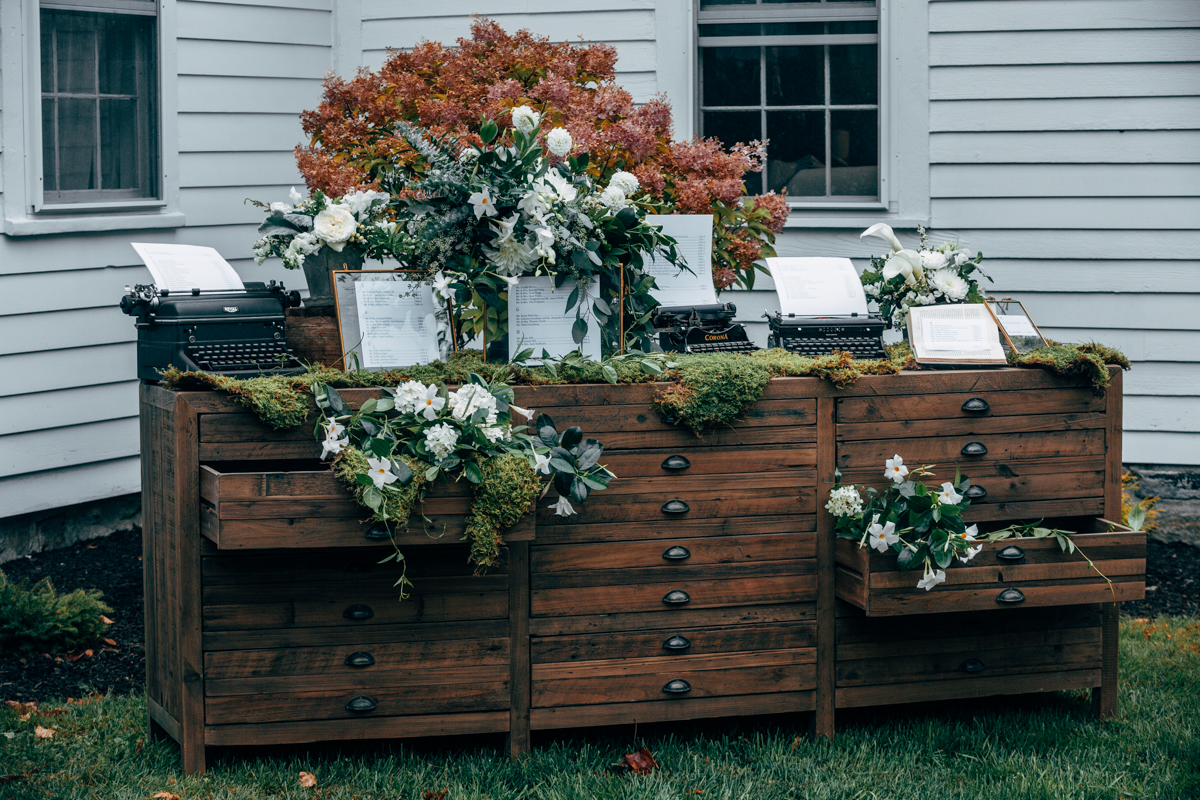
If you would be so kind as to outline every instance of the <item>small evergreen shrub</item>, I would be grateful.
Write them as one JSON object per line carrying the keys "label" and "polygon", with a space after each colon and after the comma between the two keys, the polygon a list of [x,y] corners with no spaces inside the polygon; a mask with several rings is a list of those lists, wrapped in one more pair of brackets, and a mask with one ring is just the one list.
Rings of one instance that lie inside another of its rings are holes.
{"label": "small evergreen shrub", "polygon": [[101,619],[102,615],[112,613],[111,607],[101,601],[101,593],[96,590],[79,590],[59,596],[48,579],[43,579],[28,589],[24,583],[13,583],[0,571],[0,653],[22,655],[76,650],[95,645],[103,636],[106,626]]}

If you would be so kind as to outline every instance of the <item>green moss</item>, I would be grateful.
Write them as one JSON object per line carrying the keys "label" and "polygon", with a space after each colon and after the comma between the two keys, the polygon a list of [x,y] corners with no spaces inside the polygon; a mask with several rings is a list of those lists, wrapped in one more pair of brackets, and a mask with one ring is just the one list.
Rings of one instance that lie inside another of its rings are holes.
{"label": "green moss", "polygon": [[299,376],[267,375],[243,379],[197,372],[182,372],[170,367],[163,375],[163,384],[166,388],[181,391],[218,390],[226,392],[238,402],[251,410],[265,423],[274,429],[285,429],[301,424],[306,420],[309,410],[309,387],[313,379],[310,372]]}
{"label": "green moss", "polygon": [[503,543],[500,531],[517,523],[529,509],[541,488],[540,483],[526,458],[518,454],[511,453],[486,460],[481,467],[482,482],[476,486],[476,494],[471,513],[466,522],[466,536],[470,541],[470,563],[474,564],[478,575],[499,564],[500,548]]}
{"label": "green moss", "polygon": [[1081,345],[1053,343],[1025,354],[1008,353],[1008,362],[1015,366],[1047,369],[1060,375],[1084,377],[1091,382],[1095,394],[1102,395],[1111,381],[1108,365],[1115,365],[1126,370],[1130,369],[1129,360],[1117,350],[1095,343],[1079,344]]}
{"label": "green moss", "polygon": [[370,472],[366,454],[354,447],[346,447],[333,462],[334,472],[361,505],[372,512],[372,520],[391,522],[399,528],[406,526],[409,518],[421,498],[425,472],[431,466],[418,460],[405,457],[399,457],[413,472],[413,476],[407,485],[401,486],[397,483],[387,485],[381,492],[383,501],[377,509],[372,509],[365,503],[364,495],[369,486],[358,483],[357,475]]}
{"label": "green moss", "polygon": [[857,360],[844,352],[836,352],[830,355],[812,358],[799,355],[778,348],[756,351],[752,357],[766,363],[770,369],[771,377],[814,376],[828,380],[841,389],[853,384],[860,376],[868,374],[880,375],[897,373],[900,369],[889,359],[867,360]]}
{"label": "green moss", "polygon": [[690,429],[698,435],[704,431],[730,422],[757,401],[771,378],[771,370],[766,362],[736,354],[680,355],[677,360],[679,365],[667,375],[676,382],[667,389],[656,391],[654,398],[655,407],[666,417]]}

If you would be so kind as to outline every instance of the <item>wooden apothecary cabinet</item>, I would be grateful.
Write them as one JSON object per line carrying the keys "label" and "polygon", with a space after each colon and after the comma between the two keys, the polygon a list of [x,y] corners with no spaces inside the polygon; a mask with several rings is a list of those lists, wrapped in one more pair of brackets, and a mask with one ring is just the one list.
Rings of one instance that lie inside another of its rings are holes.
{"label": "wooden apothecary cabinet", "polygon": [[[507,734],[513,753],[528,749],[530,730],[765,713],[812,712],[816,732],[832,735],[835,707],[1090,687],[1099,714],[1116,710],[1116,600],[1143,596],[1144,537],[1097,520],[1118,518],[1120,499],[1120,374],[1105,397],[1041,371],[1005,369],[865,377],[846,391],[816,379],[776,379],[738,423],[700,438],[660,420],[650,408],[654,385],[518,387],[516,400],[605,443],[605,463],[620,477],[567,518],[555,516],[546,500],[507,534],[502,568],[473,577],[460,538],[470,499],[465,487],[438,487],[423,509],[433,523],[398,533],[414,595],[399,602],[396,565],[376,563],[392,549],[320,461],[310,425],[274,432],[226,396],[141,387],[149,711],[153,728],[181,742],[185,771],[203,771],[206,746],[495,732]],[[1081,560],[1022,541],[1022,563],[1000,564],[994,546],[929,594],[845,540],[835,542],[824,502],[838,468],[845,482],[882,483],[882,461],[895,452],[911,463],[959,464],[983,490],[969,512],[975,522],[1060,518],[1109,566],[1115,594]],[[990,597],[1011,584],[1025,601],[1005,604]],[[356,404],[377,393],[359,389],[342,395]],[[950,632],[928,641],[929,628]]]}

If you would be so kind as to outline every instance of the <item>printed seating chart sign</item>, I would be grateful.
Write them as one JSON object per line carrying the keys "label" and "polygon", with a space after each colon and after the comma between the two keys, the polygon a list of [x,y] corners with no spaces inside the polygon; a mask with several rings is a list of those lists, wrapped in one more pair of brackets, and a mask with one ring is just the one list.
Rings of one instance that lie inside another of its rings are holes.
{"label": "printed seating chart sign", "polygon": [[657,288],[652,294],[663,306],[691,306],[718,303],[712,280],[712,248],[713,224],[711,215],[646,215],[646,224],[656,226],[677,241],[677,250],[692,272],[679,268],[657,254],[644,254],[645,273],[654,276]]}
{"label": "printed seating chart sign", "polygon": [[[577,344],[572,335],[572,329],[576,321],[575,313],[565,313],[566,302],[575,285],[570,280],[556,290],[551,276],[525,276],[514,286],[508,288],[509,316],[509,360],[526,348],[533,348],[534,357],[527,363],[538,364],[543,349],[554,357],[560,357],[577,350],[597,361],[601,359],[600,333],[596,319],[588,320],[588,330],[581,344]],[[588,295],[594,298],[598,293],[598,281],[593,280],[587,288]]]}
{"label": "printed seating chart sign", "polygon": [[406,279],[402,274],[388,271],[334,271],[334,287],[342,349],[349,369],[353,361],[351,354],[357,357],[359,367],[371,371],[424,364],[440,359],[436,313],[438,309],[428,284]]}

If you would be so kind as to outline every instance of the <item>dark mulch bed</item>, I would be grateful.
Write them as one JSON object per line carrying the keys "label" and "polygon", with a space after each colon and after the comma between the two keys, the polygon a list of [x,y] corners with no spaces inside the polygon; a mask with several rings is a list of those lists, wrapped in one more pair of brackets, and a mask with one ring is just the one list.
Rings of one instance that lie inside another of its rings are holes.
{"label": "dark mulch bed", "polygon": [[62,654],[55,657],[40,655],[21,659],[0,653],[0,699],[39,701],[54,697],[79,697],[91,690],[124,694],[143,691],[145,678],[144,625],[141,531],[137,529],[0,564],[0,569],[14,582],[27,581],[30,585],[44,577],[49,577],[56,590],[64,593],[79,589],[97,589],[103,592],[103,599],[113,610],[106,636],[117,643],[115,648],[104,645],[93,649],[93,654],[71,661]]}
{"label": "dark mulch bed", "polygon": [[[135,530],[0,565],[1,569],[12,579],[33,581],[49,575],[56,588],[65,592],[80,588],[102,590],[106,602],[114,609],[108,635],[118,643],[117,649],[105,647],[73,662],[44,655],[22,660],[0,654],[0,699],[38,701],[53,697],[79,696],[91,690],[127,693],[141,690],[144,684],[143,598],[140,531]],[[1123,603],[1122,614],[1135,617],[1178,615],[1200,617],[1200,549],[1180,543],[1164,544],[1151,539],[1148,546],[1146,600]]]}

